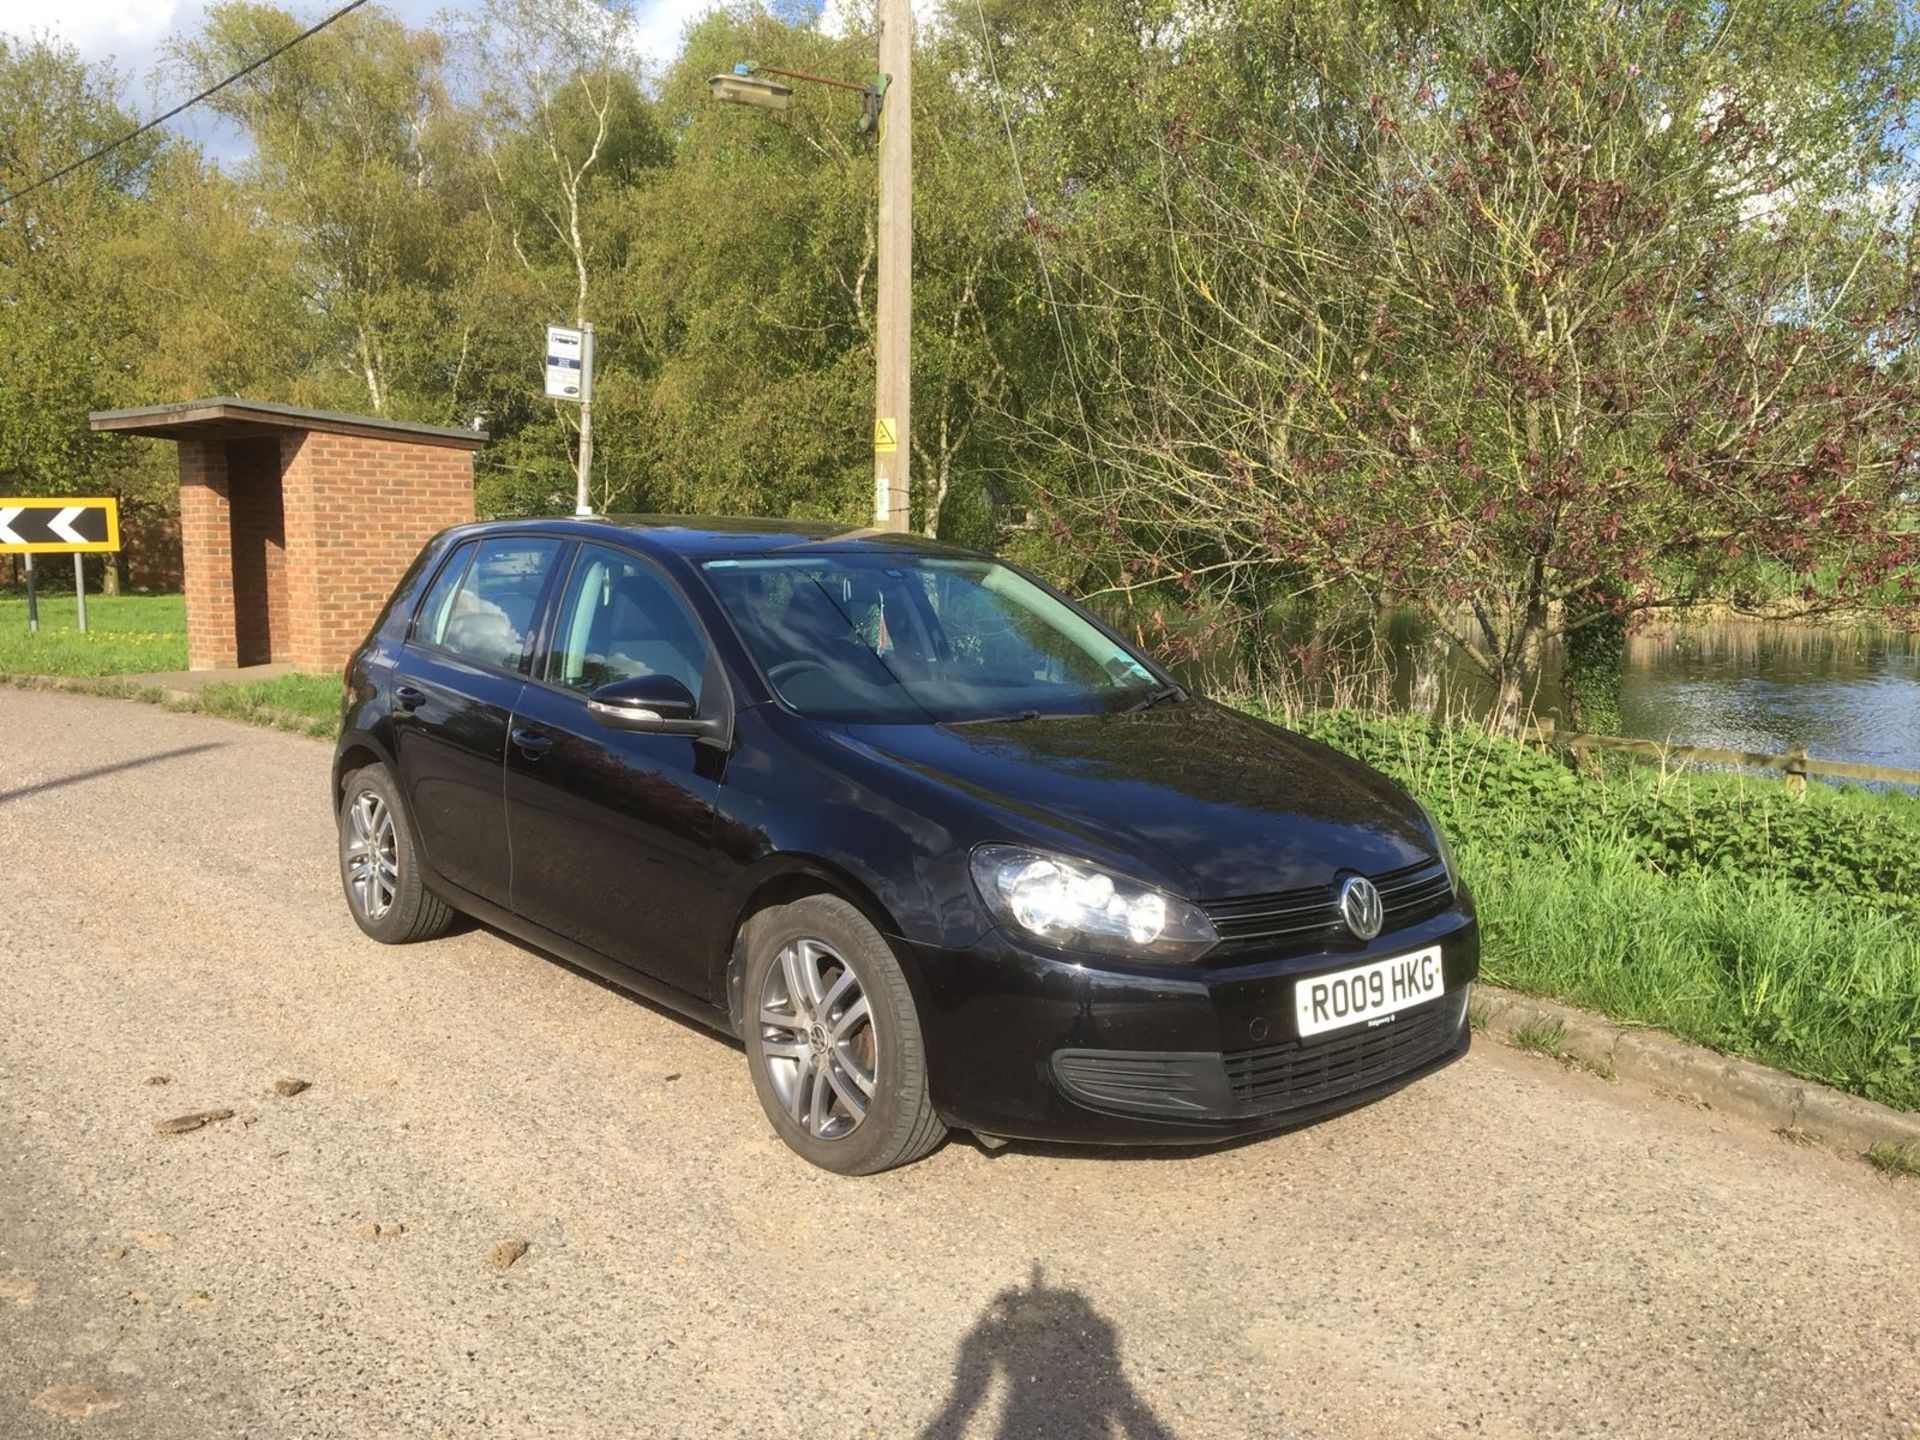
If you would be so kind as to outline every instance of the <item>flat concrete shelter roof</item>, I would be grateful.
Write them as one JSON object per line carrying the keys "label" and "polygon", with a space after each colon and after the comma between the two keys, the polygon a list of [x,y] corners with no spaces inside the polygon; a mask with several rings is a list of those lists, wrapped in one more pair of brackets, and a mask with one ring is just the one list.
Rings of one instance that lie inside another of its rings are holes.
{"label": "flat concrete shelter roof", "polygon": [[476,450],[489,438],[485,431],[435,426],[348,413],[322,411],[232,397],[214,397],[132,409],[92,412],[89,417],[91,429],[177,440],[188,438],[225,439],[257,438],[284,430],[307,430]]}

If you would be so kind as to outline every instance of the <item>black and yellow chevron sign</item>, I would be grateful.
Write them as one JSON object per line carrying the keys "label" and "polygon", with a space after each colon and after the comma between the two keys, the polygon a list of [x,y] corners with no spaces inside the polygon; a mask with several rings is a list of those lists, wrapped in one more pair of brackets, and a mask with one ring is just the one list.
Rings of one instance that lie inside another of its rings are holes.
{"label": "black and yellow chevron sign", "polygon": [[0,498],[0,553],[69,553],[117,551],[120,547],[117,499],[109,497],[50,497],[42,498]]}

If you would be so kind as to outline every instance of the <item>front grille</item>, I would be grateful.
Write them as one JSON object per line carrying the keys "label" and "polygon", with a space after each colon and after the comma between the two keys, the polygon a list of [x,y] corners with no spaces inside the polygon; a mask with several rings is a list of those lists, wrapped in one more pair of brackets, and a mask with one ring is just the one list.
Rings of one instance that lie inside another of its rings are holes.
{"label": "front grille", "polygon": [[1176,1119],[1263,1119],[1325,1106],[1405,1078],[1438,1062],[1461,1039],[1462,1017],[1456,992],[1405,1011],[1393,1022],[1326,1040],[1294,1041],[1224,1055],[1212,1052],[1157,1052],[1081,1049],[1056,1051],[1051,1065],[1060,1088],[1078,1102],[1099,1110]]}
{"label": "front grille", "polygon": [[1394,1022],[1324,1041],[1294,1041],[1228,1054],[1224,1058],[1235,1107],[1245,1114],[1274,1114],[1339,1098],[1394,1079],[1439,1058],[1458,1038],[1458,1010],[1451,993],[1402,1013]]}
{"label": "front grille", "polygon": [[[1336,885],[1331,883],[1266,895],[1203,902],[1203,907],[1223,941],[1239,946],[1249,942],[1284,944],[1346,933],[1339,911]],[[1452,883],[1443,862],[1436,859],[1369,877],[1380,891],[1385,909],[1384,930],[1399,929],[1441,912],[1453,899]]]}
{"label": "front grille", "polygon": [[1443,862],[1437,860],[1372,877],[1383,899],[1386,929],[1402,928],[1444,910],[1454,899],[1453,883]]}
{"label": "front grille", "polygon": [[1233,941],[1287,939],[1321,934],[1340,924],[1337,901],[1331,885],[1323,885],[1240,900],[1204,902],[1204,908],[1221,939]]}

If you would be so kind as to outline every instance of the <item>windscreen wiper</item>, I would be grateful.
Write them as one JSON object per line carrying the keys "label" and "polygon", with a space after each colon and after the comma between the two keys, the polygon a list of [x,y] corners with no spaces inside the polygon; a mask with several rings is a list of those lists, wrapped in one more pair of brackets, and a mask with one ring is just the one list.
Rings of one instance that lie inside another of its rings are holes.
{"label": "windscreen wiper", "polygon": [[1132,713],[1143,711],[1170,699],[1177,699],[1184,702],[1189,696],[1185,688],[1177,684],[1168,684],[1157,689],[1123,709],[1121,713]]}
{"label": "windscreen wiper", "polygon": [[1041,719],[1042,711],[1030,708],[1012,714],[971,717],[945,722],[952,725],[974,725],[1004,723],[1016,723]]}

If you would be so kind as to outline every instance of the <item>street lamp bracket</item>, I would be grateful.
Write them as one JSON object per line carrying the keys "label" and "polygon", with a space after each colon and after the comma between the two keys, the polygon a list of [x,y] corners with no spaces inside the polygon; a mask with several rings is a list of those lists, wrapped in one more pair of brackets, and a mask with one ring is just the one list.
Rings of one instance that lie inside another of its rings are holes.
{"label": "street lamp bracket", "polygon": [[792,86],[762,76],[744,66],[737,66],[733,73],[715,74],[708,79],[712,98],[719,101],[776,110],[788,109],[793,91]]}

